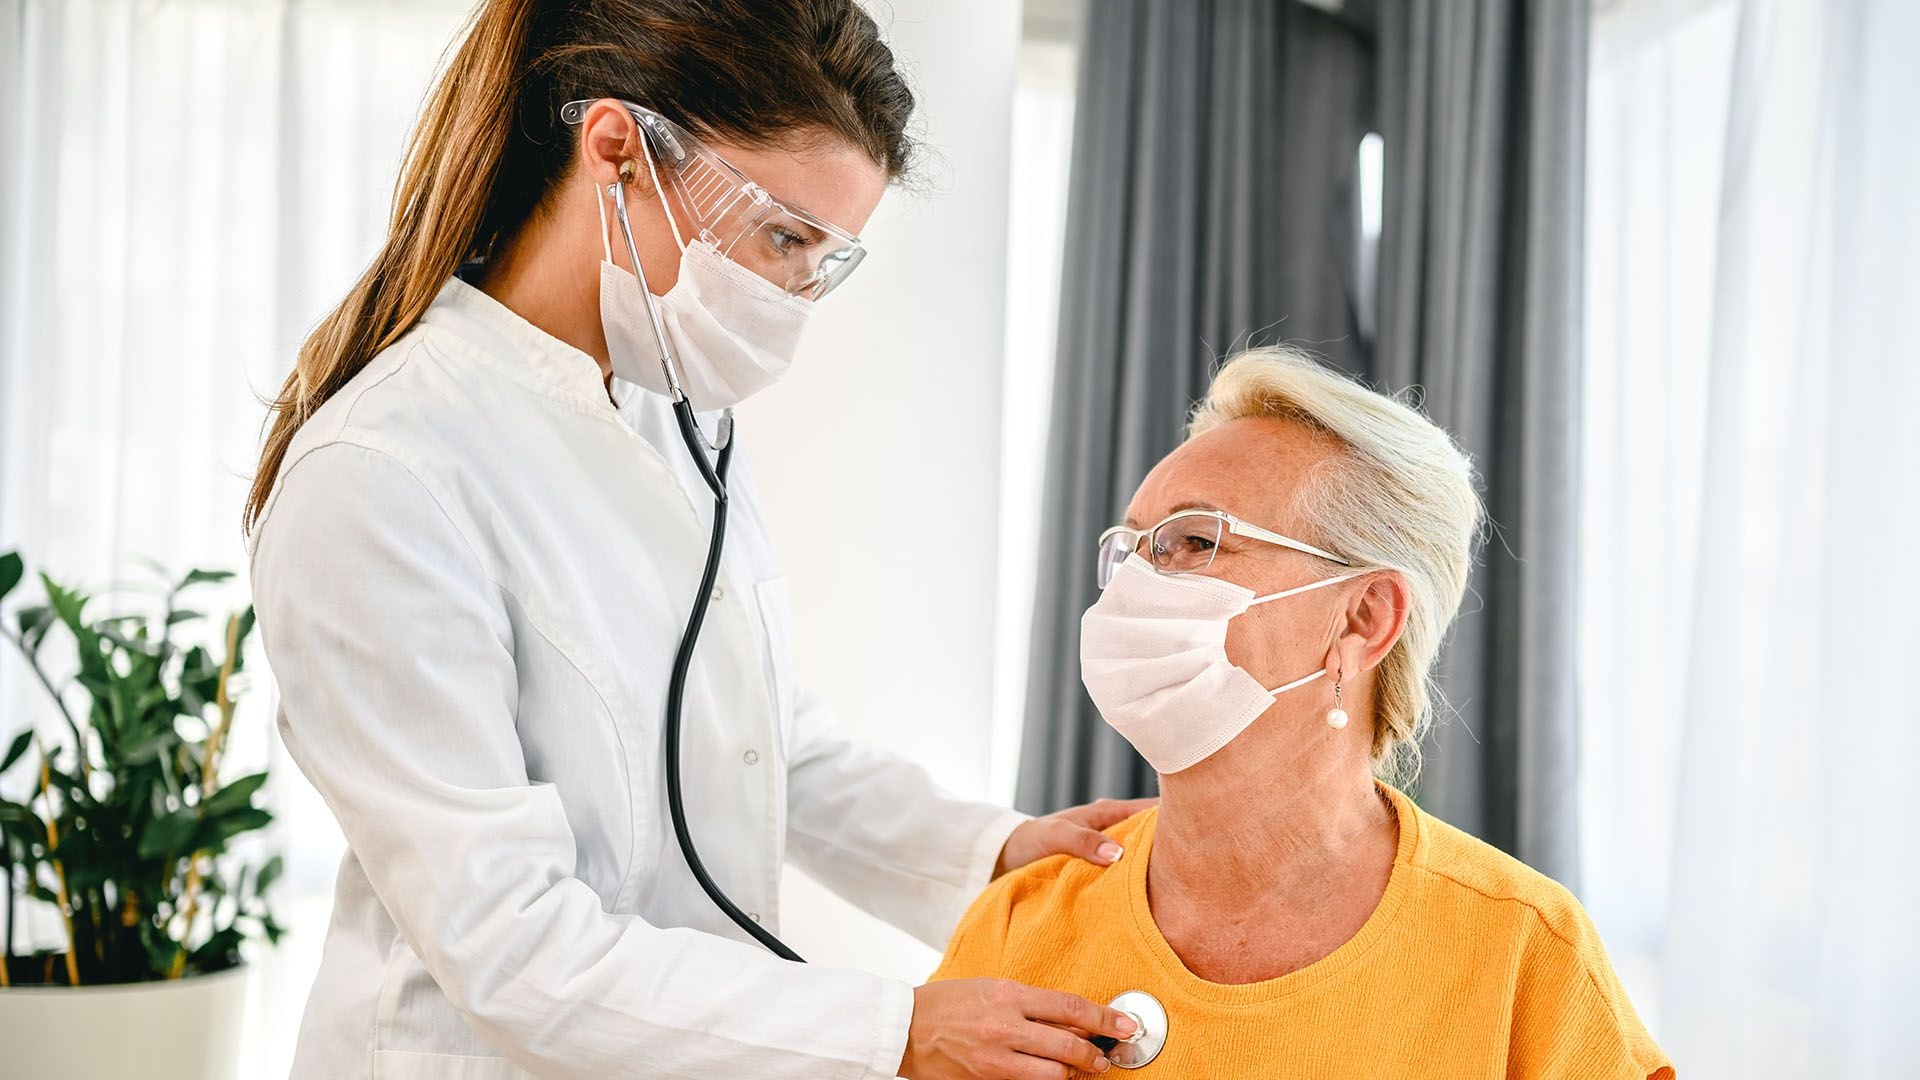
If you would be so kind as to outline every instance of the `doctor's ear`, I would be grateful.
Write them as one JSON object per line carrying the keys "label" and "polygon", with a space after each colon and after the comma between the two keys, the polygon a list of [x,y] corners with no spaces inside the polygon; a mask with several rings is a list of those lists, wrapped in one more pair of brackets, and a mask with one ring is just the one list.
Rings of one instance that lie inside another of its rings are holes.
{"label": "doctor's ear", "polygon": [[598,185],[603,186],[617,177],[621,182],[631,184],[638,176],[638,159],[642,151],[639,129],[632,116],[624,108],[610,100],[603,100],[590,107],[582,125],[579,167]]}
{"label": "doctor's ear", "polygon": [[1410,612],[1411,594],[1405,578],[1398,571],[1384,570],[1370,574],[1359,582],[1364,586],[1351,596],[1343,612],[1344,622],[1334,647],[1351,663],[1349,674],[1371,670],[1383,661],[1404,632]]}

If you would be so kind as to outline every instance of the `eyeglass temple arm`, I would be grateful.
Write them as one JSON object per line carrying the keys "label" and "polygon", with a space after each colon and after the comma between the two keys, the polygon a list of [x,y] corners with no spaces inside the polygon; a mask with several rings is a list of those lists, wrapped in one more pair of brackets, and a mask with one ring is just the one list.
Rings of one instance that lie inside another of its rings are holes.
{"label": "eyeglass temple arm", "polygon": [[1230,518],[1226,523],[1230,532],[1285,547],[1331,561],[1342,566],[1352,566],[1348,560],[1308,544],[1281,535],[1251,524]]}

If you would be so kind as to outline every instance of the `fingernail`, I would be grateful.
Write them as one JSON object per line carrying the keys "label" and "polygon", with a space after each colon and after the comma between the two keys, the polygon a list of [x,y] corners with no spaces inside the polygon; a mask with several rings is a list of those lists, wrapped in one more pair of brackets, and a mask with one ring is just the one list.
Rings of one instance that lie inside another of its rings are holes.
{"label": "fingernail", "polygon": [[1109,863],[1120,860],[1124,849],[1116,843],[1108,842],[1101,845],[1098,850],[1098,854]]}
{"label": "fingernail", "polygon": [[1096,1059],[1095,1067],[1095,1071],[1100,1072],[1108,1071],[1110,1064],[1109,1060],[1103,1056]]}
{"label": "fingernail", "polygon": [[1123,1014],[1118,1019],[1116,1025],[1123,1034],[1131,1034],[1137,1026],[1133,1020],[1128,1016]]}

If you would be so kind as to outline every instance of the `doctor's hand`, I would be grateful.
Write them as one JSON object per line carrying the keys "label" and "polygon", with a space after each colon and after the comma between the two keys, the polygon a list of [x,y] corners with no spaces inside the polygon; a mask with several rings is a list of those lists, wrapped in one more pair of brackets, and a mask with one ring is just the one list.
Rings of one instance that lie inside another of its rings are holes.
{"label": "doctor's hand", "polygon": [[994,878],[1039,859],[1056,854],[1071,854],[1099,866],[1111,865],[1122,856],[1122,848],[1100,831],[1156,804],[1159,799],[1150,797],[1128,800],[1103,799],[1024,822],[1013,830],[1004,845],[993,873]]}
{"label": "doctor's hand", "polygon": [[1110,1063],[1092,1042],[1065,1029],[1120,1038],[1132,1033],[1133,1021],[1117,1011],[1069,993],[1039,989],[1008,980],[978,978],[929,983],[914,989],[914,1004],[906,1050],[898,1074],[910,1080],[1061,1080],[1072,1070],[1104,1072]]}

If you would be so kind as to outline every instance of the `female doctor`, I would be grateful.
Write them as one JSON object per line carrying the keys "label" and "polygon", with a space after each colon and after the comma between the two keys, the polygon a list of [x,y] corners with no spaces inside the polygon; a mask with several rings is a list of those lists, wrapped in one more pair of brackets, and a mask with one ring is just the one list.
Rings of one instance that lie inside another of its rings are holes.
{"label": "female doctor", "polygon": [[[920,986],[774,958],[698,888],[669,823],[662,734],[669,668],[704,566],[713,511],[702,475],[677,429],[659,343],[678,361],[677,383],[716,442],[715,415],[779,377],[810,311],[860,260],[857,233],[907,159],[911,97],[872,21],[850,0],[484,0],[426,104],[405,159],[386,243],[350,293],[311,333],[277,401],[246,515],[253,537],[253,583],[289,750],[336,814],[348,841],[322,964],[305,1013],[294,1072],[297,1077],[911,1077],[1054,1077],[1107,1065],[1085,1034],[1125,1035],[1128,1021],[1076,996],[990,980]],[[827,710],[793,682],[783,588],[743,462],[732,469],[728,541],[685,688],[686,815],[712,878],[757,925],[777,932],[779,876],[787,856],[846,897],[937,946],[990,875],[1052,853],[1111,863],[1119,851],[1097,831],[1135,809],[1111,803],[1035,820],[941,794],[917,767],[836,737]]]}

